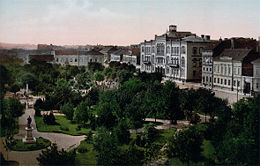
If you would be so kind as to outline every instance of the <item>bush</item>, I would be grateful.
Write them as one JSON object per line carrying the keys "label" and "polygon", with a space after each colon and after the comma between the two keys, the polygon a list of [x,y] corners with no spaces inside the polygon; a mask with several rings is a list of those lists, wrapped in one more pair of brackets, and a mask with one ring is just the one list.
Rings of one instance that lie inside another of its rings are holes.
{"label": "bush", "polygon": [[80,131],[82,127],[81,125],[77,125],[76,131]]}
{"label": "bush", "polygon": [[45,150],[43,150],[41,154],[36,158],[39,163],[39,165],[74,165],[75,158],[76,154],[76,152],[75,150],[68,152],[66,152],[63,148],[60,152],[58,149],[56,144],[52,144],[51,147]]}
{"label": "bush", "polygon": [[87,147],[82,145],[78,148],[78,152],[80,153],[84,153],[88,151]]}
{"label": "bush", "polygon": [[61,105],[60,111],[65,114],[65,115],[68,120],[72,120],[73,118],[73,112],[74,114],[73,105],[71,103],[68,103],[64,104],[62,107]]}
{"label": "bush", "polygon": [[53,112],[50,112],[49,116],[48,114],[44,114],[43,116],[43,120],[45,124],[49,125],[53,125],[57,124],[55,120],[56,120],[54,115]]}
{"label": "bush", "polygon": [[39,117],[43,115],[41,115],[41,110],[39,108],[35,108],[35,115]]}

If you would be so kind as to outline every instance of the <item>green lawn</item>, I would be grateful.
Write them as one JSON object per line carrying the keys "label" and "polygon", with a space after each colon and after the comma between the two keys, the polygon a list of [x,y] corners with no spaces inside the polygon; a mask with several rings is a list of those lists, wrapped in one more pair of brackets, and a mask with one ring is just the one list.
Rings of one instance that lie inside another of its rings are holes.
{"label": "green lawn", "polygon": [[[81,141],[80,145],[77,148],[77,152],[75,160],[75,164],[78,165],[97,165],[97,157],[96,157],[98,153],[94,150],[93,149],[93,145],[88,143],[85,141]],[[87,152],[83,153],[78,152],[79,147],[80,148],[86,148],[87,150]]]}
{"label": "green lawn", "polygon": [[50,146],[51,142],[48,140],[40,137],[36,139],[36,143],[34,144],[25,144],[21,141],[23,140],[14,140],[14,142],[10,145],[10,149],[14,151],[29,151],[42,149],[47,147]]}
{"label": "green lawn", "polygon": [[54,132],[67,134],[77,136],[81,135],[85,135],[90,131],[95,132],[88,128],[82,128],[79,130],[77,130],[77,128],[78,124],[72,124],[70,120],[66,119],[66,117],[64,116],[55,116],[57,124],[58,125],[48,125],[43,122],[43,119],[44,118],[35,116],[35,120],[37,128],[38,131],[43,132]]}

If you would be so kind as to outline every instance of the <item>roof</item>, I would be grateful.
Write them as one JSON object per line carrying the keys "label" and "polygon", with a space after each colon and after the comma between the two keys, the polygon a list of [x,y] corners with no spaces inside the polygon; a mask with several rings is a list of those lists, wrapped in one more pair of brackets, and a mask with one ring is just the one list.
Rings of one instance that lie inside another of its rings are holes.
{"label": "roof", "polygon": [[189,41],[192,42],[204,42],[205,40],[203,38],[193,35],[189,36],[183,38],[184,41],[188,41],[189,43]]}
{"label": "roof", "polygon": [[111,54],[118,55],[123,55],[125,51],[126,50],[120,49],[118,50],[117,50],[111,53]]}
{"label": "roof", "polygon": [[140,48],[132,48],[131,50],[133,55],[140,56]]}
{"label": "roof", "polygon": [[83,54],[85,55],[104,55],[104,54],[98,51],[93,49],[93,50],[88,51]]}
{"label": "roof", "polygon": [[260,58],[257,59],[251,62],[254,63],[260,63]]}
{"label": "roof", "polygon": [[253,50],[251,49],[225,49],[220,55],[217,59],[220,59],[224,57],[231,58],[233,59],[231,60],[236,60],[241,61]]}
{"label": "roof", "polygon": [[44,62],[50,62],[54,60],[54,55],[50,55],[52,54],[48,55],[29,55],[29,58],[30,60],[33,59],[37,61]]}
{"label": "roof", "polygon": [[207,51],[212,50],[213,50],[222,42],[220,41],[213,41],[211,42],[206,46],[204,50],[209,50]]}
{"label": "roof", "polygon": [[55,55],[77,55],[78,54],[76,50],[55,50]]}

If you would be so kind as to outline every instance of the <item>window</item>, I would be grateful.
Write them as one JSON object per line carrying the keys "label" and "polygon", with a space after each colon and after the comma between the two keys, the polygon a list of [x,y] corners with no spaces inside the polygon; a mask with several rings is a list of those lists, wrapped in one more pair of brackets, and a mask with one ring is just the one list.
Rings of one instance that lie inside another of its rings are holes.
{"label": "window", "polygon": [[193,61],[193,67],[196,67],[197,66],[195,57],[192,61]]}
{"label": "window", "polygon": [[230,80],[228,80],[228,84],[230,87]]}
{"label": "window", "polygon": [[158,45],[157,43],[157,54],[162,55],[164,54],[164,44],[163,43],[159,43]]}
{"label": "window", "polygon": [[196,55],[197,53],[197,47],[193,47],[193,54]]}
{"label": "window", "polygon": [[229,65],[228,69],[228,73],[230,76],[231,72],[231,69]]}
{"label": "window", "polygon": [[182,46],[181,49],[181,53],[183,54],[187,53],[186,52],[185,46]]}
{"label": "window", "polygon": [[170,48],[171,47],[167,46],[166,53],[170,54],[168,53],[170,53]]}
{"label": "window", "polygon": [[203,52],[204,48],[202,47],[200,47],[199,50],[199,54],[201,54]]}
{"label": "window", "polygon": [[219,78],[217,78],[217,83],[219,83]]}
{"label": "window", "polygon": [[206,82],[208,82],[208,76],[206,76]]}
{"label": "window", "polygon": [[237,81],[237,87],[241,86],[240,85],[240,81]]}
{"label": "window", "polygon": [[212,78],[210,76],[209,78],[209,82],[211,83],[212,82]]}
{"label": "window", "polygon": [[223,84],[223,79],[221,79],[221,84]]}
{"label": "window", "polygon": [[75,58],[75,62],[77,62],[77,58]]}
{"label": "window", "polygon": [[74,59],[70,58],[70,62],[73,62],[73,60]]}
{"label": "window", "polygon": [[203,84],[205,81],[205,77],[203,75]]}
{"label": "window", "polygon": [[225,78],[224,83],[225,86],[227,84],[227,80]]}
{"label": "window", "polygon": [[143,51],[141,52],[144,52],[144,48],[143,45],[141,50]]}
{"label": "window", "polygon": [[156,52],[155,51],[155,47],[153,45],[152,49],[152,53]]}
{"label": "window", "polygon": [[58,58],[56,58],[56,62],[58,62]]}
{"label": "window", "polygon": [[177,47],[176,50],[177,54],[179,54],[179,47]]}
{"label": "window", "polygon": [[181,63],[182,67],[185,67],[185,58],[183,56],[181,59]]}
{"label": "window", "polygon": [[221,75],[223,72],[223,66],[221,64]]}
{"label": "window", "polygon": [[214,78],[214,83],[216,83],[216,78]]}
{"label": "window", "polygon": [[211,66],[209,69],[210,73],[212,69],[211,70]]}
{"label": "window", "polygon": [[233,81],[233,86],[236,86],[236,80]]}
{"label": "window", "polygon": [[203,71],[205,71],[205,67],[203,67]]}

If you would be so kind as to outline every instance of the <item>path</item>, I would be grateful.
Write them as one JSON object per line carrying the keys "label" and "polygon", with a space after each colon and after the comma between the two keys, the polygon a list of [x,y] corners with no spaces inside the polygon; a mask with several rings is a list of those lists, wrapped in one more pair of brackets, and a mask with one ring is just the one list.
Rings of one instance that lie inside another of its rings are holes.
{"label": "path", "polygon": [[[72,149],[76,147],[81,143],[79,142],[85,139],[85,135],[81,136],[73,136],[65,134],[59,133],[39,132],[37,131],[36,124],[34,118],[35,111],[31,108],[26,108],[25,113],[20,117],[19,118],[19,133],[14,136],[15,139],[20,139],[24,138],[25,134],[25,130],[24,129],[27,123],[27,119],[30,115],[32,119],[32,123],[31,124],[34,129],[33,132],[33,136],[37,138],[41,137],[45,138],[49,140],[53,143],[56,143],[59,149],[64,148],[62,149],[68,150]],[[19,165],[24,166],[38,165],[38,160],[37,162],[36,157],[38,157],[41,152],[41,150],[36,150],[38,151],[34,151],[22,152],[14,151],[8,152],[8,160],[17,161],[19,162]],[[7,159],[7,153],[3,147],[2,138],[0,140],[0,149],[6,159]],[[36,101],[36,97],[31,100],[29,100],[29,103],[32,104]],[[22,104],[26,102],[26,100],[21,100]]]}

